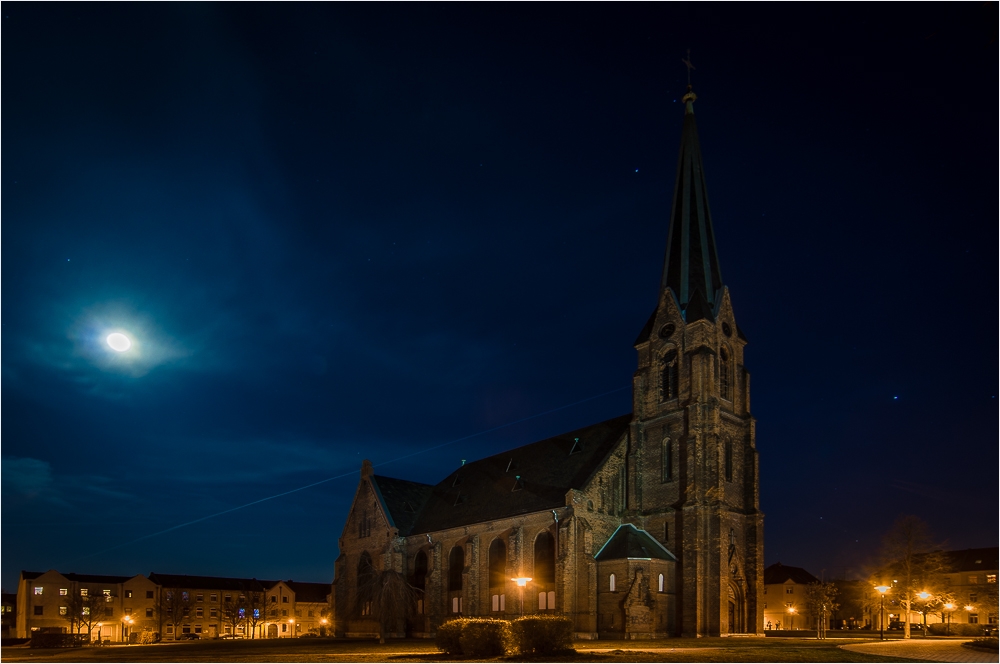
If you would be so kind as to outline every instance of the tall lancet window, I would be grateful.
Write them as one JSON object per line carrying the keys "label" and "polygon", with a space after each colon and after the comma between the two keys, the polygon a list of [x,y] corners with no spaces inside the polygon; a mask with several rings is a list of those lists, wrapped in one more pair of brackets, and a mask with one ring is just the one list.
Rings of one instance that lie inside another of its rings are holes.
{"label": "tall lancet window", "polygon": [[678,366],[677,353],[674,349],[664,355],[662,363],[661,388],[661,401],[666,401],[678,398]]}
{"label": "tall lancet window", "polygon": [[661,465],[662,471],[662,482],[673,481],[673,455],[674,447],[673,442],[669,437],[665,437],[662,443],[662,453]]}
{"label": "tall lancet window", "polygon": [[719,355],[719,372],[720,396],[724,399],[731,401],[732,397],[731,364],[729,351],[725,347],[721,347]]}
{"label": "tall lancet window", "polygon": [[733,445],[731,439],[726,438],[724,444],[724,464],[725,480],[731,482],[733,479]]}

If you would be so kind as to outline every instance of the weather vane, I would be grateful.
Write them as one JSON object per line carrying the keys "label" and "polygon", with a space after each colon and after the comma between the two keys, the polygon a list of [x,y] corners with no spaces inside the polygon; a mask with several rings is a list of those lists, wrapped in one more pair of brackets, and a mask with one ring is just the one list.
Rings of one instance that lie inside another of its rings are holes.
{"label": "weather vane", "polygon": [[690,60],[690,49],[687,49],[687,58],[682,58],[682,62],[686,65],[687,69],[688,85],[691,86],[691,71],[696,68],[694,66]]}

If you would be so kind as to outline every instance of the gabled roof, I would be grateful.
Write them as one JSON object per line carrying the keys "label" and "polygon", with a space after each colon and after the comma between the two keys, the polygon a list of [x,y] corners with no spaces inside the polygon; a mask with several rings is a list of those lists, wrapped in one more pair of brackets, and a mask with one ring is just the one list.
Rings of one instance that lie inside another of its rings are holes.
{"label": "gabled roof", "polygon": [[676,557],[646,531],[638,528],[629,523],[621,524],[594,557],[597,561],[631,559],[655,559],[671,561],[676,561]]}
{"label": "gabled roof", "polygon": [[373,487],[389,518],[390,524],[398,529],[401,536],[409,535],[421,510],[429,497],[434,487],[430,485],[389,477],[372,475],[371,479]]}
{"label": "gabled roof", "polygon": [[816,583],[820,580],[802,568],[783,565],[779,562],[765,568],[764,573],[764,585],[777,584],[783,584],[789,581],[799,584],[805,584]]}
{"label": "gabled roof", "polygon": [[[632,416],[628,414],[587,427],[533,443],[463,465],[435,486],[431,486],[380,476],[372,478],[401,535],[435,532],[451,528],[564,506],[566,493],[572,488],[582,488],[627,432]],[[411,518],[404,507],[407,503],[417,511]],[[570,454],[578,437],[580,450]],[[419,508],[412,503],[422,500]]]}
{"label": "gabled roof", "polygon": [[263,591],[277,582],[261,581],[254,579],[249,579],[222,577],[163,574],[153,572],[147,578],[164,588],[185,588],[211,590]]}
{"label": "gabled roof", "polygon": [[328,583],[317,583],[305,582],[285,581],[286,585],[294,591],[296,602],[326,603],[328,595],[332,592],[332,584]]}
{"label": "gabled roof", "polygon": [[64,573],[62,575],[67,579],[74,582],[83,583],[94,583],[117,584],[124,583],[135,577],[133,576],[101,575],[88,574]]}

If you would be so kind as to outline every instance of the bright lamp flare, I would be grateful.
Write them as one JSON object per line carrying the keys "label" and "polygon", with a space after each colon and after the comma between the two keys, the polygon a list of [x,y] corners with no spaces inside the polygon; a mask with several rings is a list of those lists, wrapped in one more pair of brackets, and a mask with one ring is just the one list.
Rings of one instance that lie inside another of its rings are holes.
{"label": "bright lamp flare", "polygon": [[109,335],[106,340],[108,345],[114,350],[118,352],[124,352],[130,349],[132,344],[130,340],[125,334],[115,332]]}

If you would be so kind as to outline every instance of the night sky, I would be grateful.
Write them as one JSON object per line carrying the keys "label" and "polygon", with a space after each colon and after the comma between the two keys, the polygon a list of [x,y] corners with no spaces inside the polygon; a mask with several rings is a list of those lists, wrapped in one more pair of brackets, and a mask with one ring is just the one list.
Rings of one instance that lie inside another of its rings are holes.
{"label": "night sky", "polygon": [[[331,581],[338,539],[366,457],[384,474],[433,484],[470,460],[629,412],[634,340],[656,303],[682,122],[686,51],[691,48],[698,123],[722,271],[748,346],[765,518],[765,559],[836,577],[861,568],[898,514],[917,513],[948,548],[995,546],[998,540],[998,101],[997,4],[362,4],[3,4],[2,49],[2,584],[13,592],[20,569],[128,575],[155,572]],[[134,347],[119,355],[104,342],[115,330],[129,335]]]}

